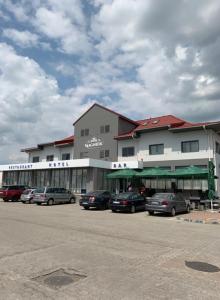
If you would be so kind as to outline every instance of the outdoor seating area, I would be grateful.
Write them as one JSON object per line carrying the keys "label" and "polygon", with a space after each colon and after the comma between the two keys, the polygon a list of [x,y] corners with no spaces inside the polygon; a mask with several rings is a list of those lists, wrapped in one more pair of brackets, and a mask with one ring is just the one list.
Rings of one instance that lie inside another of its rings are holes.
{"label": "outdoor seating area", "polygon": [[214,164],[210,161],[207,169],[196,166],[189,166],[181,169],[171,170],[159,167],[149,168],[145,168],[141,170],[123,169],[115,171],[105,176],[109,179],[113,179],[118,180],[124,191],[129,187],[132,186],[134,190],[139,190],[148,198],[152,196],[156,192],[167,192],[174,191],[183,193],[186,199],[190,201],[191,205],[191,209],[203,210],[212,209],[212,210],[220,208],[220,200],[215,195],[215,181],[216,177],[214,171]]}

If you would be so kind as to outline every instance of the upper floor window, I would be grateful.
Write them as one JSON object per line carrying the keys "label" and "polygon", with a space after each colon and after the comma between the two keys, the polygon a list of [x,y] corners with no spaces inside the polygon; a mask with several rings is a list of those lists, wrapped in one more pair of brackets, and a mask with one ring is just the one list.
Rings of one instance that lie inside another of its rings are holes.
{"label": "upper floor window", "polygon": [[134,156],[134,147],[126,147],[122,148],[122,156],[125,157]]}
{"label": "upper floor window", "polygon": [[108,158],[110,155],[110,150],[100,150],[100,158]]}
{"label": "upper floor window", "polygon": [[199,150],[199,141],[197,140],[193,140],[195,141],[187,141],[181,142],[181,152],[183,153],[194,152],[198,152]]}
{"label": "upper floor window", "polygon": [[88,152],[80,152],[80,159],[87,158],[88,158]]}
{"label": "upper floor window", "polygon": [[32,162],[34,163],[39,162],[39,156],[35,156],[34,158],[33,156]]}
{"label": "upper floor window", "polygon": [[219,154],[220,154],[220,145],[217,141],[216,143],[216,153]]}
{"label": "upper floor window", "polygon": [[62,156],[62,160],[70,160],[70,153],[63,153]]}
{"label": "upper floor window", "polygon": [[100,133],[106,133],[110,132],[110,125],[104,125],[100,127]]}
{"label": "upper floor window", "polygon": [[159,155],[164,154],[164,144],[155,144],[153,145],[149,145],[149,154],[152,155]]}
{"label": "upper floor window", "polygon": [[89,129],[81,129],[81,136],[89,136]]}
{"label": "upper floor window", "polygon": [[54,159],[54,155],[47,155],[46,157],[46,161],[53,161]]}

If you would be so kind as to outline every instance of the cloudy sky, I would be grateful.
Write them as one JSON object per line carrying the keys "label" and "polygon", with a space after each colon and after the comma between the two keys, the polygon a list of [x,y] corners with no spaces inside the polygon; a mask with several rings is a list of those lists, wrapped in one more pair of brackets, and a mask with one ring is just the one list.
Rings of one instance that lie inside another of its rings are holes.
{"label": "cloudy sky", "polygon": [[80,0],[0,0],[0,164],[25,161],[27,155],[20,153],[20,149],[67,136],[73,133],[72,122],[93,103],[98,102],[134,119],[138,119],[168,114],[173,114],[191,121],[220,120],[220,0]]}

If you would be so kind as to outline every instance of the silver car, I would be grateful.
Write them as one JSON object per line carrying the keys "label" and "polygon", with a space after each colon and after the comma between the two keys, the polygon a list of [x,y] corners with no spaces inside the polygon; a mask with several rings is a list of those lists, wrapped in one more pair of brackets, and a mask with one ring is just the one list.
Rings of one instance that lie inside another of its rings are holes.
{"label": "silver car", "polygon": [[26,189],[21,195],[20,197],[20,201],[23,203],[33,204],[34,202],[33,197],[34,199],[34,193],[36,189]]}
{"label": "silver car", "polygon": [[148,201],[145,207],[151,216],[152,215],[156,212],[167,213],[172,214],[170,215],[175,216],[176,213],[183,212],[190,212],[190,205],[189,201],[184,198],[183,194],[179,193],[157,193],[153,195],[151,199],[148,199]]}
{"label": "silver car", "polygon": [[45,204],[50,205],[62,203],[75,203],[76,201],[75,195],[70,191],[65,189],[66,188],[47,187],[43,187],[45,188],[38,188],[35,190],[34,197],[34,203],[39,204],[37,205]]}

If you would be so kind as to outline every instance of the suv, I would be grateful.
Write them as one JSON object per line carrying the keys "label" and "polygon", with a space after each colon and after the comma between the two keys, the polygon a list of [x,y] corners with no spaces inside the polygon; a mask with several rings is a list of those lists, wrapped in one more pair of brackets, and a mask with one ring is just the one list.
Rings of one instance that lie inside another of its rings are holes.
{"label": "suv", "polygon": [[21,195],[27,187],[23,185],[4,185],[0,190],[0,198],[3,198],[3,202],[4,201],[6,202],[10,200],[13,201],[17,201],[19,200]]}
{"label": "suv", "polygon": [[45,188],[37,188],[34,193],[33,202],[39,205],[43,204],[51,205],[61,203],[75,203],[76,201],[75,195],[70,191],[65,189],[66,188],[47,187],[43,187]]}

